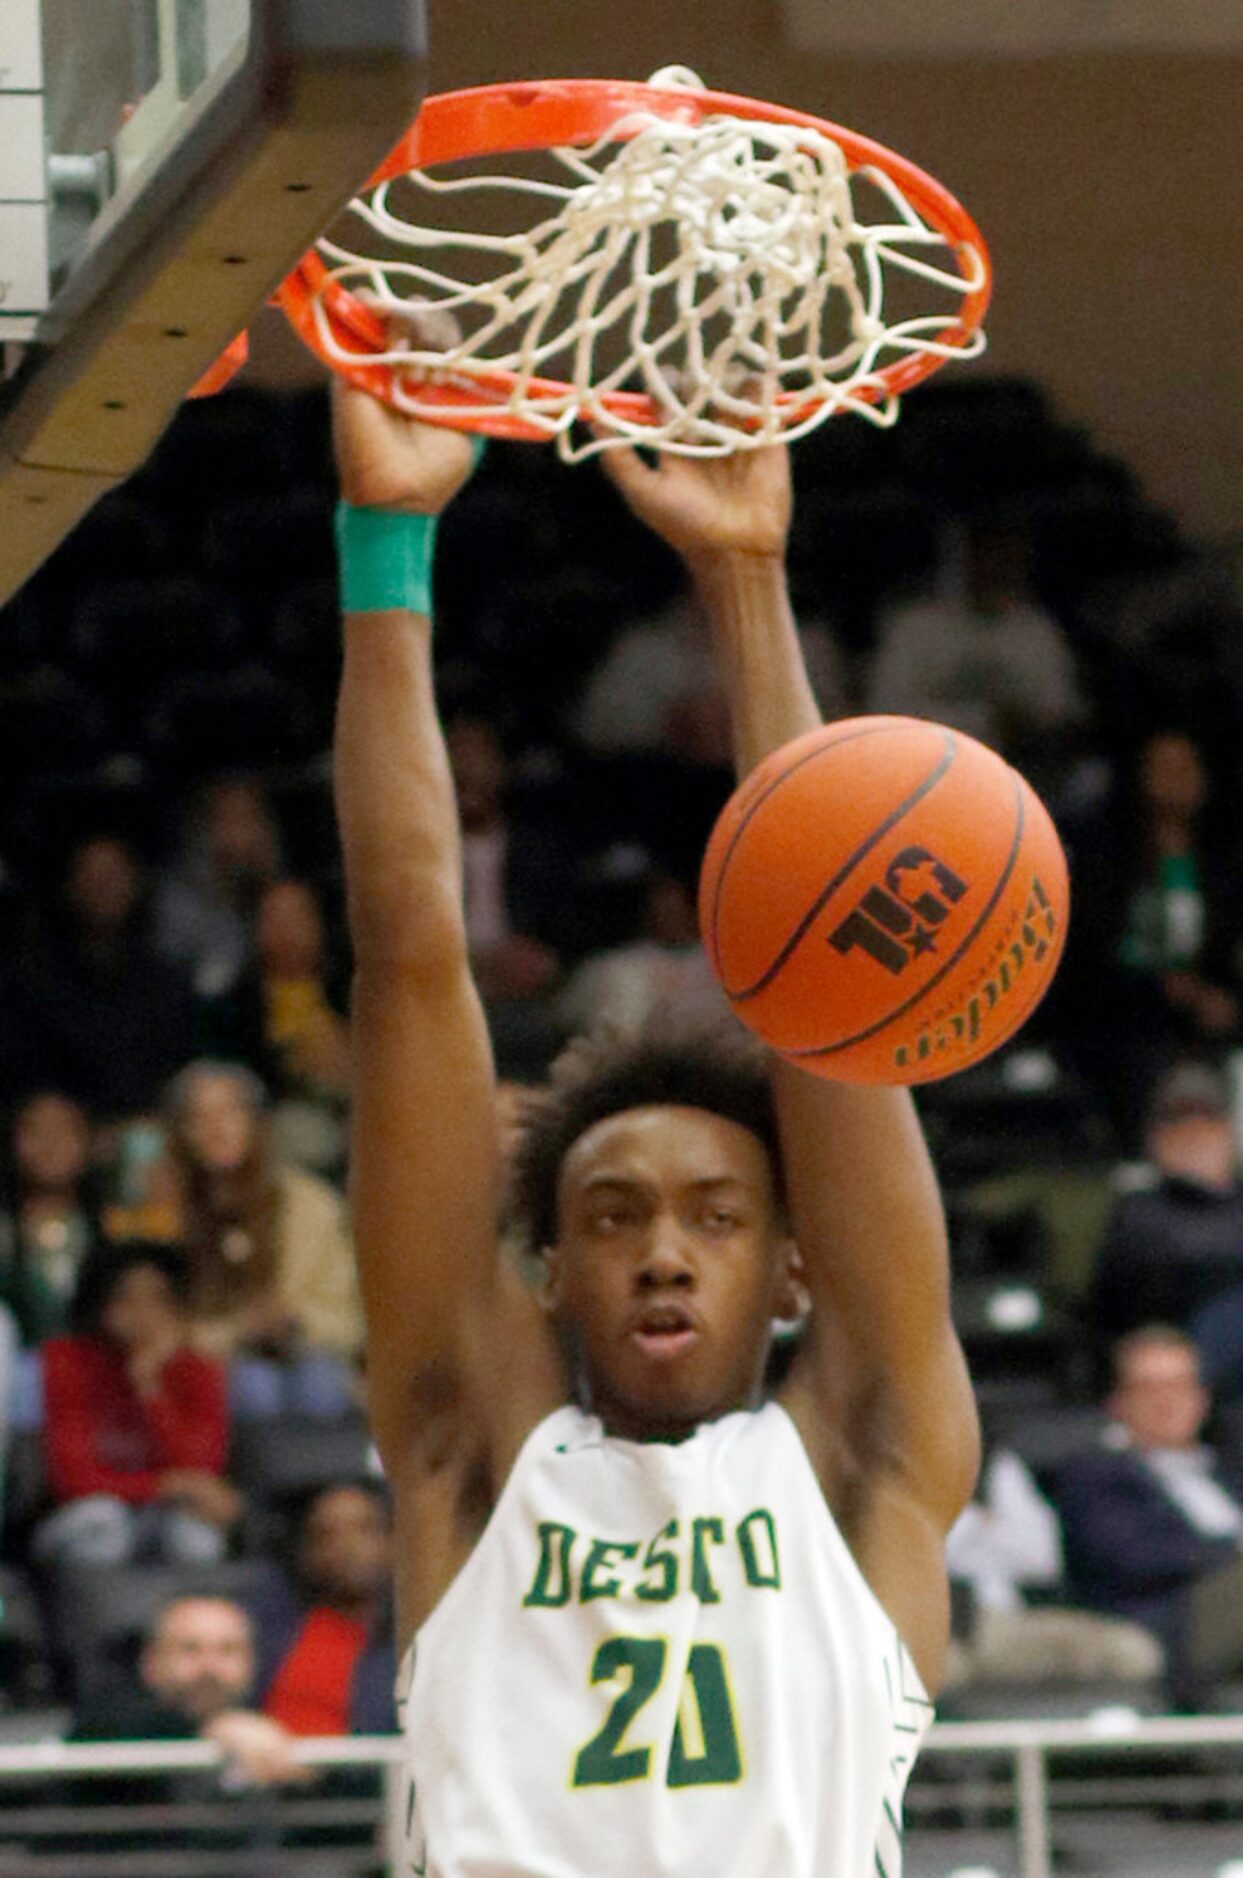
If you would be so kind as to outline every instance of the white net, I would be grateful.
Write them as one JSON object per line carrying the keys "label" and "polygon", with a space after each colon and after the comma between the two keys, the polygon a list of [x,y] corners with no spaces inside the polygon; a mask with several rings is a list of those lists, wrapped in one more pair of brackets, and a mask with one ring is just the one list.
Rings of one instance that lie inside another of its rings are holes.
{"label": "white net", "polygon": [[[684,454],[715,455],[802,435],[835,413],[850,409],[883,426],[896,417],[897,401],[881,372],[899,359],[973,356],[983,336],[956,324],[963,300],[986,281],[985,259],[929,225],[882,169],[849,170],[840,145],[812,127],[715,114],[693,124],[641,113],[626,117],[591,147],[556,149],[552,179],[505,175],[438,177],[417,170],[354,201],[350,213],[384,257],[357,251],[338,230],[318,245],[329,276],[387,317],[390,350],[355,349],[318,296],[313,311],[324,354],[335,363],[393,366],[390,400],[411,415],[428,411],[427,385],[453,385],[463,418],[514,413],[571,461],[616,444],[639,443]],[[494,223],[498,191],[520,199],[525,225],[499,234],[435,226],[435,204],[485,196]],[[409,338],[411,310],[430,306],[455,317],[444,349],[424,350]],[[654,85],[699,84],[677,69],[656,75]],[[920,311],[894,306],[899,301],[917,285]],[[650,398],[642,413],[622,393]]]}

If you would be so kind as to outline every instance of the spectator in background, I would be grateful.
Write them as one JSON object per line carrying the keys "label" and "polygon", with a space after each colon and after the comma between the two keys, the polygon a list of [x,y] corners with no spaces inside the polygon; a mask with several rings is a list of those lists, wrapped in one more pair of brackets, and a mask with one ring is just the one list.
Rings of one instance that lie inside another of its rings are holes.
{"label": "spectator in background", "polygon": [[[635,623],[615,640],[588,681],[574,717],[574,734],[585,749],[602,756],[643,751],[677,756],[690,763],[731,770],[732,750],[725,696],[713,657],[707,620],[693,591],[687,587],[673,604],[658,616]],[[828,629],[815,623],[800,628],[810,678],[823,714],[829,719],[841,714],[846,706],[846,686],[839,656]]]}
{"label": "spectator in background", "polygon": [[[1145,1146],[1154,1177],[1152,1185],[1120,1196],[1111,1208],[1085,1302],[1090,1330],[1108,1343],[1144,1323],[1161,1322],[1190,1331],[1204,1307],[1243,1287],[1243,1193],[1228,1089],[1223,1075],[1205,1063],[1189,1060],[1174,1065],[1157,1084],[1149,1119]],[[1221,1380],[1210,1368],[1206,1378],[1212,1388]]]}
{"label": "spectator in background", "polygon": [[[724,691],[712,655],[710,631],[699,600],[682,575],[674,602],[658,614],[637,620],[614,639],[586,683],[568,721],[569,734],[588,763],[594,814],[600,823],[603,842],[631,843],[657,855],[677,875],[688,877],[696,871],[716,816],[734,787],[732,752]],[[809,678],[824,713],[831,718],[846,704],[846,676],[832,633],[823,623],[802,621],[799,631]]]}
{"label": "spectator in background", "polygon": [[147,939],[139,865],[133,849],[117,835],[93,835],[78,843],[68,859],[57,918],[43,946],[19,975],[17,1021],[25,1032],[25,1057],[40,1065],[43,1084],[63,1090],[98,1120],[110,1121],[148,1112],[157,1106],[163,1085],[192,1052],[193,1006],[188,979],[152,949]]}
{"label": "spectator in background", "polygon": [[1068,1573],[1078,1597],[1088,1607],[1125,1617],[1147,1628],[1164,1645],[1172,1692],[1177,1700],[1186,1695],[1188,1596],[1196,1581],[1238,1559],[1243,1545],[1243,1479],[1236,1466],[1200,1440],[1210,1408],[1194,1343],[1174,1327],[1149,1325],[1122,1338],[1114,1349],[1114,1387],[1106,1406],[1113,1420],[1100,1446],[1064,1462],[1052,1486],[1061,1521]]}
{"label": "spectator in background", "polygon": [[686,883],[660,868],[651,868],[644,893],[641,935],[628,943],[588,956],[573,972],[558,997],[558,1012],[570,1033],[584,1033],[600,1023],[627,1031],[640,1029],[657,1006],[678,1010],[680,1017],[717,1021],[730,1009],[701,947],[695,900]]}
{"label": "spectator in background", "polygon": [[275,1569],[253,1606],[259,1661],[260,1707],[292,1735],[327,1736],[395,1731],[394,1687],[396,1675],[392,1610],[393,1530],[387,1492],[380,1482],[369,1480],[339,1482],[319,1489],[307,1500],[297,1524],[294,1579]]}
{"label": "spectator in background", "polygon": [[1214,907],[1212,897],[1229,883],[1217,877],[1220,855],[1207,843],[1204,816],[1210,792],[1207,766],[1193,739],[1177,732],[1163,732],[1147,739],[1140,757],[1141,826],[1137,828],[1119,960],[1129,972],[1158,979],[1164,1001],[1189,1040],[1219,1042],[1236,1035],[1239,1018],[1238,988],[1226,956],[1235,947],[1235,899],[1227,907]]}
{"label": "spectator in background", "polygon": [[999,750],[1040,784],[1057,772],[1084,725],[1087,712],[1071,650],[1061,625],[1035,598],[1031,589],[1030,546],[1024,522],[1014,515],[986,511],[967,518],[962,536],[960,567],[942,569],[939,591],[925,598],[901,602],[878,618],[876,646],[866,684],[867,710],[925,717],[950,724]]}
{"label": "spectator in background", "polygon": [[84,1265],[74,1305],[75,1334],[44,1345],[44,1448],[49,1489],[58,1506],[36,1529],[32,1553],[43,1565],[119,1565],[138,1558],[191,1563],[214,1562],[224,1555],[229,1530],[241,1512],[238,1494],[224,1478],[228,1436],[224,1369],[188,1347],[185,1263],[171,1250],[138,1242],[102,1249]]}
{"label": "spectator in background", "polygon": [[260,894],[280,873],[280,835],[258,779],[237,776],[217,779],[207,785],[194,806],[181,856],[159,885],[155,898],[155,945],[162,955],[189,973],[196,996],[209,1000],[231,991],[252,959],[251,934]]}
{"label": "spectator in background", "polygon": [[1011,1450],[995,1449],[982,1469],[977,1492],[947,1536],[947,1556],[952,1579],[970,1585],[981,1610],[1013,1612],[1022,1608],[1026,1589],[1055,1587],[1063,1572],[1061,1539],[1056,1512],[1042,1494],[1027,1464]]}
{"label": "spectator in background", "polygon": [[1069,1608],[1058,1516],[1020,1455],[1001,1447],[988,1456],[976,1495],[947,1535],[947,1561],[952,1582],[970,1588],[972,1619],[953,1650],[950,1687],[981,1681],[1146,1681],[1160,1674],[1163,1659],[1158,1641],[1137,1624]]}
{"label": "spectator in background", "polygon": [[255,921],[254,959],[228,995],[203,1004],[203,1021],[208,1055],[249,1065],[274,1098],[273,1128],[280,1157],[331,1175],[344,1170],[346,1147],[344,1120],[350,1087],[350,1041],[344,1001],[331,977],[323,912],[312,888],[304,882],[286,879],[270,882],[260,893]]}
{"label": "spectator in background", "polygon": [[328,1414],[346,1408],[353,1396],[353,1362],[361,1347],[362,1323],[350,1234],[343,1199],[331,1186],[302,1169],[280,1164],[273,1155],[263,1087],[245,1067],[200,1060],[184,1069],[168,1090],[169,1145],[177,1197],[178,1236],[189,1258],[192,1337],[197,1346],[232,1361],[235,1407],[240,1414],[297,1409]]}
{"label": "spectator in background", "polygon": [[[123,1847],[113,1834],[105,1842],[108,1851],[195,1850],[220,1854],[245,1849],[251,1856],[246,1868],[254,1871],[253,1854],[279,1844],[279,1826],[269,1799],[269,1789],[305,1785],[313,1776],[297,1759],[296,1745],[278,1724],[247,1706],[254,1690],[254,1635],[248,1614],[229,1597],[192,1594],[173,1598],[157,1616],[139,1658],[137,1675],[120,1680],[81,1707],[68,1737],[74,1742],[206,1740],[215,1744],[224,1757],[220,1767],[90,1781],[80,1792],[81,1803],[113,1802],[128,1806],[220,1803],[214,1816],[200,1812],[193,1828],[162,1823],[156,1843],[152,1830],[136,1830]],[[88,1847],[97,1853],[106,1846],[98,1840]]]}
{"label": "spectator in background", "polygon": [[90,1162],[91,1134],[88,1118],[79,1104],[61,1093],[47,1090],[31,1095],[13,1115],[0,1181],[0,1296],[14,1312],[25,1346],[32,1347],[65,1331],[81,1264],[102,1238]]}
{"label": "spectator in background", "polygon": [[559,952],[577,873],[562,831],[521,818],[509,805],[510,766],[497,725],[477,714],[461,712],[448,720],[445,736],[462,830],[462,865],[467,934],[476,982],[486,1006],[501,1074],[540,1074],[563,1038],[548,999],[563,969]]}
{"label": "spectator in background", "polygon": [[173,1598],[159,1613],[144,1644],[138,1663],[138,1676],[106,1691],[104,1698],[78,1714],[69,1737],[74,1740],[146,1740],[191,1739],[208,1732],[218,1717],[243,1707],[253,1692],[255,1670],[253,1633],[248,1614],[230,1598],[193,1594]]}
{"label": "spectator in background", "polygon": [[1169,728],[1148,736],[1138,751],[1133,780],[1072,845],[1076,889],[1078,946],[1072,947],[1057,995],[1067,1040],[1115,1121],[1125,1153],[1139,1151],[1152,1090],[1164,1069],[1181,1055],[1222,1053],[1240,1040],[1243,1011],[1243,963],[1240,959],[1238,909],[1242,903],[1237,831],[1214,820],[1214,799],[1204,754],[1191,736]]}
{"label": "spectator in background", "polygon": [[[371,1856],[375,1824],[317,1818],[301,1824],[280,1807],[300,1790],[314,1786],[316,1799],[354,1798],[377,1791],[379,1783],[372,1769],[321,1772],[301,1762],[297,1735],[254,1705],[257,1633],[248,1614],[229,1597],[194,1595],[174,1598],[159,1615],[141,1654],[137,1674],[81,1709],[70,1737],[76,1741],[205,1740],[221,1750],[222,1764],[210,1769],[80,1783],[82,1803],[105,1797],[120,1804],[195,1806],[191,1826],[165,1819],[157,1832],[137,1826],[121,1848],[112,1833],[105,1849],[164,1854],[165,1870],[169,1848],[200,1853],[194,1869],[231,1873],[228,1853],[239,1851],[238,1868],[248,1873],[295,1869],[311,1878],[334,1878],[343,1871],[380,1878]],[[106,1846],[98,1838],[90,1849],[97,1853]]]}
{"label": "spectator in background", "polygon": [[349,1033],[337,988],[330,983],[327,941],[322,910],[313,890],[304,882],[284,880],[271,883],[261,895],[256,922],[256,969],[252,983],[261,1003],[261,1038],[268,1072],[263,1078],[278,1096],[319,1091],[345,1098],[349,1088]]}

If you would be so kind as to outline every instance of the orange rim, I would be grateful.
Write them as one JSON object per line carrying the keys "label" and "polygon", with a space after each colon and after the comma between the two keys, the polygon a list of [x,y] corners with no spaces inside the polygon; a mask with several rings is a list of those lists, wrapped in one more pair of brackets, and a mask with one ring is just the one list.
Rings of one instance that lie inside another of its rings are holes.
{"label": "orange rim", "polygon": [[[468,158],[563,145],[588,145],[616,130],[620,120],[639,112],[693,125],[714,114],[807,127],[831,138],[844,152],[850,172],[872,165],[891,179],[928,225],[942,236],[966,276],[966,251],[973,250],[983,267],[983,279],[929,343],[963,349],[980,326],[991,297],[992,275],[988,249],[974,220],[952,194],[932,176],[886,146],[811,114],[730,93],[661,88],[633,81],[562,79],[481,86],[426,98],[415,123],[364,186],[368,190],[409,171]],[[358,298],[332,279],[317,250],[311,249],[273,296],[307,346],[345,380],[390,403],[397,371],[392,365],[345,364],[332,356],[321,338],[313,307],[318,299],[338,344],[380,354],[388,347],[383,325]],[[506,408],[516,380],[511,372],[500,370],[456,382],[420,384],[424,420],[507,438],[546,440],[549,433]],[[851,394],[858,402],[879,403],[906,392],[949,361],[925,352],[894,361]],[[601,394],[601,404],[628,423],[658,425],[664,418],[648,394],[614,391]],[[822,401],[791,391],[778,398],[793,425]],[[534,397],[562,398],[573,388],[558,380],[533,380],[529,389]],[[463,416],[462,406],[496,401],[496,414]]]}
{"label": "orange rim", "polygon": [[249,360],[249,340],[247,331],[243,331],[235,337],[209,368],[202,375],[185,395],[189,400],[213,396],[225,388]]}

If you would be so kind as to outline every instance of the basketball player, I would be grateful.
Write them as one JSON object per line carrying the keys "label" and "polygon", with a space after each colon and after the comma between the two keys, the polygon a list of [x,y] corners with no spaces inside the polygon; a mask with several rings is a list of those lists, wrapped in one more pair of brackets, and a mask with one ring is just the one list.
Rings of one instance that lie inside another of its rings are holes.
{"label": "basketball player", "polygon": [[[943,1537],[973,1488],[978,1439],[972,1394],[949,1312],[946,1240],[937,1187],[907,1092],[837,1086],[776,1062],[755,1073],[732,1051],[651,1042],[581,1049],[533,1126],[517,1184],[547,1272],[542,1296],[531,1295],[497,1253],[498,1140],[492,1060],[464,936],[457,819],[432,691],[428,581],[432,521],[470,474],[472,445],[458,434],[405,421],[360,392],[340,389],[336,413],[346,645],[335,776],[356,964],[354,1206],[367,1315],[372,1416],[397,1511],[399,1623],[412,1648],[403,1711],[411,1765],[406,1873],[452,1878],[897,1878],[902,1791],[942,1669],[948,1629]],[[739,773],[818,722],[785,591],[784,552],[791,505],[787,454],[780,448],[704,462],[608,453],[604,460],[634,512],[682,554],[712,619],[732,711]],[[772,1319],[796,1314],[801,1292],[811,1311],[804,1344],[775,1401],[760,1400]]]}

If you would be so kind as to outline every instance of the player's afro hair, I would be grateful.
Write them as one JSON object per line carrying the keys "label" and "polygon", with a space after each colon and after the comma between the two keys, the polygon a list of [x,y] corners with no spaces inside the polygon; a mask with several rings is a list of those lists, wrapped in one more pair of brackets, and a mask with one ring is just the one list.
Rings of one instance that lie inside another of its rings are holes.
{"label": "player's afro hair", "polygon": [[778,1206],[783,1205],[782,1166],[774,1103],[766,1053],[728,1027],[681,1029],[663,1012],[639,1032],[624,1034],[605,1028],[572,1043],[552,1067],[549,1091],[529,1106],[515,1158],[509,1219],[529,1252],[537,1253],[556,1242],[558,1230],[558,1183],[564,1159],[576,1141],[590,1128],[611,1115],[650,1105],[698,1108],[742,1125],[758,1138],[769,1154]]}

